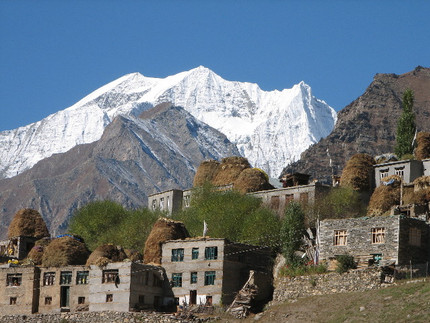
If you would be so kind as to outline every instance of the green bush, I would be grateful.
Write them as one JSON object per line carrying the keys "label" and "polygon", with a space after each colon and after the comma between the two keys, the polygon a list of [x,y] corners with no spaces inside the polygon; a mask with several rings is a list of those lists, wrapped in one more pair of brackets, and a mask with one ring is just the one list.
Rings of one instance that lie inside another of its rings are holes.
{"label": "green bush", "polygon": [[354,260],[354,257],[350,255],[340,255],[336,257],[336,259],[338,262],[336,270],[338,273],[342,273],[346,272],[350,269],[352,269],[356,268],[356,264]]}
{"label": "green bush", "polygon": [[300,203],[293,201],[288,204],[285,210],[285,214],[281,230],[282,248],[283,254],[286,260],[287,265],[294,266],[301,264],[301,259],[295,256],[295,251],[299,250],[301,246],[302,242],[302,238],[305,231],[304,226],[304,218],[305,216],[300,204]]}

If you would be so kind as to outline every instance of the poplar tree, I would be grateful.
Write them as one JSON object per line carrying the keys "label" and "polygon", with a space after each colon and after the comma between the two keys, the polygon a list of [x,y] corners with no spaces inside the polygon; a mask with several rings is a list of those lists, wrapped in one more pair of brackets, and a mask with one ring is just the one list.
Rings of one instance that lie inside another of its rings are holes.
{"label": "poplar tree", "polygon": [[413,154],[413,141],[416,129],[415,120],[415,116],[412,110],[413,109],[414,97],[413,91],[411,89],[407,89],[403,94],[402,105],[403,111],[398,121],[397,130],[395,151],[396,155],[400,158],[407,154]]}

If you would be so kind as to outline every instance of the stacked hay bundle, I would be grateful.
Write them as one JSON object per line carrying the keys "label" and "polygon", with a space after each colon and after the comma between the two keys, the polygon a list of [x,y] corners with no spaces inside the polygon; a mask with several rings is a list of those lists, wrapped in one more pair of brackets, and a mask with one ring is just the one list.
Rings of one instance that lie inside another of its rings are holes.
{"label": "stacked hay bundle", "polygon": [[417,143],[417,148],[416,148],[414,153],[416,158],[419,160],[430,158],[430,133],[428,132],[419,132],[416,139]]}
{"label": "stacked hay bundle", "polygon": [[134,262],[143,260],[143,257],[142,253],[137,250],[133,249],[124,249],[124,251],[128,259]]}
{"label": "stacked hay bundle", "polygon": [[223,158],[218,170],[211,183],[216,186],[220,186],[224,185],[233,184],[238,177],[244,169],[251,168],[251,166],[246,158],[234,156],[235,157],[229,157]]}
{"label": "stacked hay bundle", "polygon": [[430,176],[423,176],[414,180],[413,184],[414,184],[412,192],[404,192],[404,203],[407,204],[424,204],[429,202],[430,200]]}
{"label": "stacked hay bundle", "polygon": [[51,240],[51,239],[45,237],[35,242],[35,246],[31,249],[27,256],[27,260],[31,263],[35,265],[41,265],[42,263],[43,254],[45,249],[49,244]]}
{"label": "stacked hay bundle", "polygon": [[256,168],[247,168],[242,171],[238,177],[234,182],[234,189],[235,189],[242,193],[256,192],[257,191],[272,189],[274,188],[269,182],[268,176],[265,172],[260,169]]}
{"label": "stacked hay bundle", "polygon": [[96,248],[91,254],[88,258],[87,263],[86,261],[86,266],[95,265],[102,267],[109,263],[116,262],[121,262],[128,257],[127,256],[124,251],[121,247],[110,244],[105,244],[107,245],[102,245]]}
{"label": "stacked hay bundle", "polygon": [[199,166],[197,170],[193,181],[193,185],[194,187],[201,186],[207,182],[211,182],[218,172],[220,163],[218,161],[212,160],[206,160],[208,161],[203,161]]}
{"label": "stacked hay bundle", "polygon": [[[400,189],[401,179],[398,175],[394,175],[386,177],[382,181],[382,185],[376,188],[373,193],[370,199],[367,215],[370,216],[380,216],[384,215],[391,210],[392,207],[400,204]],[[384,185],[384,183],[391,183],[390,185]]]}
{"label": "stacked hay bundle", "polygon": [[64,236],[54,239],[51,242],[45,249],[43,253],[42,262],[42,266],[46,267],[53,266],[57,267],[71,265],[84,265],[86,262],[90,253],[86,246],[83,242],[79,237],[75,237],[68,235],[64,235]]}
{"label": "stacked hay bundle", "polygon": [[202,162],[197,170],[193,183],[194,186],[201,186],[207,182],[208,182],[215,186],[220,186],[233,185],[233,188],[243,193],[272,189],[274,188],[269,182],[269,178],[265,172],[257,168],[251,168],[251,166],[246,158],[234,156],[223,158],[221,163],[213,160]]}
{"label": "stacked hay bundle", "polygon": [[33,209],[25,208],[27,209],[22,209],[17,212],[11,222],[8,229],[8,237],[9,239],[14,237],[21,236],[33,237],[39,239],[50,236],[47,226],[39,212]]}
{"label": "stacked hay bundle", "polygon": [[175,221],[165,218],[161,218],[156,221],[145,243],[144,254],[144,263],[148,263],[161,264],[162,248],[162,243],[169,240],[184,239],[190,236],[183,223],[179,221]]}
{"label": "stacked hay bundle", "polygon": [[353,155],[347,163],[342,173],[340,181],[340,187],[348,187],[354,190],[359,191],[370,191],[372,182],[373,172],[373,165],[376,163],[373,157],[367,154],[360,154],[362,153]]}

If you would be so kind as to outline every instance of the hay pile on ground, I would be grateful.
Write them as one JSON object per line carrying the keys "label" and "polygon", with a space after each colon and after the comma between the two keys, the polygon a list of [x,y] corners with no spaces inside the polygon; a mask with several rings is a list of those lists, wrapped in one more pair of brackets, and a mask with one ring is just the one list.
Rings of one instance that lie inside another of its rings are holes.
{"label": "hay pile on ground", "polygon": [[208,161],[203,161],[199,166],[196,172],[193,182],[193,186],[195,187],[204,185],[207,182],[212,182],[213,179],[217,173],[218,172],[220,163],[218,161],[212,160],[206,160]]}
{"label": "hay pile on ground", "polygon": [[369,191],[371,188],[372,179],[373,175],[373,165],[376,163],[373,157],[367,154],[355,154],[347,163],[342,173],[340,181],[340,185],[343,187],[349,187],[355,190],[360,191]]}
{"label": "hay pile on ground", "polygon": [[31,249],[26,258],[30,261],[29,262],[35,265],[41,265],[42,261],[43,253],[45,249],[49,244],[51,240],[50,238],[43,238],[35,242],[35,246]]}
{"label": "hay pile on ground", "polygon": [[77,239],[70,236],[64,236],[59,238],[53,239],[49,245],[45,249],[43,253],[42,262],[42,266],[55,266],[55,267],[71,265],[84,265],[86,262],[90,253],[85,244]]}
{"label": "hay pile on ground", "polygon": [[17,212],[12,220],[8,230],[8,238],[20,236],[34,237],[35,238],[40,239],[44,237],[49,237],[50,235],[45,222],[39,212],[33,209],[26,208],[28,209],[22,209]]}
{"label": "hay pile on ground", "polygon": [[243,157],[239,157],[235,156],[236,157],[229,157],[223,158],[221,163],[218,167],[219,169],[213,179],[212,184],[216,186],[221,186],[226,185],[233,184],[243,170],[251,167],[247,159]]}
{"label": "hay pile on ground", "polygon": [[234,182],[234,189],[235,189],[242,193],[246,193],[264,190],[273,189],[274,187],[269,183],[269,179],[267,174],[263,171],[257,168],[247,168],[242,171],[239,176]]}
{"label": "hay pile on ground", "polygon": [[174,221],[166,218],[159,218],[155,223],[145,243],[144,254],[144,263],[150,263],[161,264],[162,249],[161,248],[162,243],[168,240],[184,239],[190,236],[183,222],[178,221]]}
{"label": "hay pile on ground", "polygon": [[415,157],[419,160],[430,158],[430,133],[428,132],[419,132],[416,139],[417,143],[417,148],[416,148],[414,153]]}
{"label": "hay pile on ground", "polygon": [[379,216],[384,215],[391,210],[392,207],[400,204],[400,188],[401,178],[396,175],[386,177],[381,182],[389,182],[392,178],[394,181],[394,183],[390,185],[382,185],[376,188],[371,197],[369,203],[367,215],[370,216]]}
{"label": "hay pile on ground", "polygon": [[105,244],[107,245],[102,245],[96,248],[87,259],[86,266],[94,265],[103,266],[108,263],[117,262],[121,262],[128,257],[121,247],[110,244]]}

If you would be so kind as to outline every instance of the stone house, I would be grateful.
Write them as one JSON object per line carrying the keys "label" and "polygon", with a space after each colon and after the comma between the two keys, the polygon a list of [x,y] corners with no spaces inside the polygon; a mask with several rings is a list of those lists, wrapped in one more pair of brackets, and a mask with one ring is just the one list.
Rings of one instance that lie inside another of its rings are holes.
{"label": "stone house", "polygon": [[[395,161],[374,165],[375,179],[375,183],[376,187],[379,187],[383,178],[393,175],[397,175],[402,179],[404,183],[412,183],[415,179],[424,175],[430,175],[430,160],[421,161],[417,160],[402,160],[400,161]],[[425,167],[427,167],[426,172],[424,172]]]}
{"label": "stone house", "polygon": [[257,271],[254,282],[259,288],[261,299],[268,299],[271,295],[271,268],[273,260],[271,250],[237,243],[232,243],[225,239],[219,238],[190,238],[185,240],[172,240],[164,242],[162,246],[162,265],[165,269],[172,288],[173,296],[169,301],[174,302],[178,305],[186,304],[193,305],[198,304],[215,305],[231,303],[236,295],[248,278],[251,270]]}
{"label": "stone house", "polygon": [[0,241],[0,260],[5,259],[16,259],[20,260],[25,258],[31,249],[34,247],[35,243],[38,239],[33,237],[17,236],[18,237],[13,237],[7,240]]}
{"label": "stone house", "polygon": [[0,311],[3,315],[24,314],[31,314],[37,312],[38,308],[38,299],[40,270],[36,267],[25,267],[22,266],[18,267],[7,267],[0,268],[0,283],[2,287],[0,289]]}
{"label": "stone house", "polygon": [[190,206],[191,190],[186,190],[173,189],[165,191],[156,193],[148,196],[148,207],[153,210],[157,210],[158,209],[162,211],[166,211],[169,215],[182,209]]}
{"label": "stone house", "polygon": [[381,262],[388,263],[393,263],[397,265],[406,265],[410,263],[419,264],[425,263],[430,260],[429,253],[429,227],[428,223],[419,219],[409,218],[399,215],[388,216],[324,220],[320,222],[318,231],[319,247],[319,261],[329,261],[334,260],[337,255],[341,255],[348,254],[353,256],[360,266],[366,266]]}

